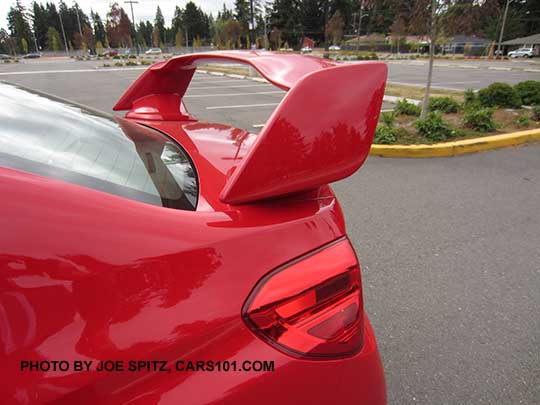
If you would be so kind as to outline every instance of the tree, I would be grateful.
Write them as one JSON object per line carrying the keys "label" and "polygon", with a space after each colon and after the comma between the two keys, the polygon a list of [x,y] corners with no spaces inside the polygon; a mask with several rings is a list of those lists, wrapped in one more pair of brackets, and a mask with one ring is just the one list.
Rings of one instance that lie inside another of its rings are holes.
{"label": "tree", "polygon": [[0,29],[0,50],[3,52],[8,53],[14,55],[16,54],[16,42],[8,33],[5,29]]}
{"label": "tree", "polygon": [[318,42],[324,41],[325,31],[324,32],[325,18],[324,2],[321,0],[302,0],[302,22],[304,34]]}
{"label": "tree", "polygon": [[47,32],[48,28],[47,19],[47,12],[45,7],[35,1],[32,4],[32,25],[38,47],[40,49],[44,49],[46,46]]}
{"label": "tree", "polygon": [[160,47],[161,37],[161,33],[158,25],[154,25],[152,33],[152,42],[151,42],[153,47]]}
{"label": "tree", "polygon": [[173,32],[177,33],[180,31],[184,31],[184,26],[183,22],[184,18],[184,12],[182,8],[176,5],[174,15],[172,21],[172,28]]}
{"label": "tree", "polygon": [[402,16],[398,15],[394,22],[390,28],[390,29],[392,33],[392,40],[395,44],[397,49],[397,53],[401,52],[400,51],[400,41],[402,37],[406,34],[406,29],[405,22]]}
{"label": "tree", "polygon": [[97,12],[95,14],[92,10],[91,13],[91,18],[93,22],[93,28],[94,32],[95,40],[101,42],[102,44],[105,42],[105,38],[106,34],[105,27],[103,23],[101,18]]}
{"label": "tree", "polygon": [[60,36],[57,30],[53,27],[49,27],[47,31],[47,41],[46,41],[48,49],[54,51],[58,51],[62,49],[61,41]]}
{"label": "tree", "polygon": [[137,32],[136,36],[137,40],[137,43],[141,44],[145,47],[153,45],[152,44],[152,37],[153,27],[151,22],[147,21],[145,22],[140,22],[137,28]]}
{"label": "tree", "polygon": [[329,38],[333,44],[337,44],[341,40],[343,36],[344,20],[339,9],[334,14],[328,21],[326,27],[326,32],[327,38]]}
{"label": "tree", "polygon": [[[241,35],[247,35],[249,32],[249,23],[251,19],[250,4],[245,0],[235,0],[235,17],[236,21],[240,24],[241,30]],[[244,40],[244,45],[247,49],[248,45],[248,40]]]}
{"label": "tree", "polygon": [[107,15],[106,29],[108,42],[111,47],[132,47],[131,28],[131,23],[125,11],[117,3],[113,3],[109,12]]}
{"label": "tree", "polygon": [[185,45],[183,32],[182,30],[178,30],[176,33],[175,38],[175,46],[178,48],[182,47]]}
{"label": "tree", "polygon": [[165,21],[163,15],[159,6],[157,6],[156,14],[154,22],[154,31],[158,32],[159,36],[159,38],[157,42],[157,45],[154,40],[153,42],[156,47],[160,46],[160,43],[165,43]]}
{"label": "tree", "polygon": [[[19,52],[28,53],[28,43],[32,37],[26,9],[19,0],[16,0],[15,5],[10,8],[7,18],[8,20],[8,27],[12,36],[15,40],[16,44],[16,48]],[[23,39],[26,43],[27,46],[23,47]],[[26,51],[23,49],[26,48]]]}
{"label": "tree", "polygon": [[47,28],[52,27],[59,33],[61,32],[60,19],[56,7],[54,3],[46,3],[45,9],[46,15]]}
{"label": "tree", "polygon": [[95,46],[97,56],[98,55],[102,55],[104,50],[102,42],[98,40]]}
{"label": "tree", "polygon": [[187,32],[188,40],[192,40],[197,37],[204,38],[209,38],[208,16],[198,7],[192,1],[188,1],[185,7],[183,15],[183,25]]}
{"label": "tree", "polygon": [[435,47],[436,45],[437,29],[436,20],[438,11],[440,6],[438,0],[430,0],[430,4],[429,35],[430,39],[429,50],[429,57],[428,74],[424,97],[422,106],[421,115],[421,119],[425,119],[427,112],[429,102],[432,79],[433,68]]}
{"label": "tree", "polygon": [[217,20],[229,20],[234,19],[234,15],[233,11],[227,8],[225,3],[223,3],[223,7],[222,11],[218,12]]}
{"label": "tree", "polygon": [[276,0],[273,4],[269,20],[271,26],[277,28],[280,33],[282,41],[287,43],[299,49],[303,37],[302,14],[300,0]]}
{"label": "tree", "polygon": [[83,30],[83,42],[87,48],[92,49],[90,50],[95,50],[95,40],[91,27],[88,25],[84,25]]}

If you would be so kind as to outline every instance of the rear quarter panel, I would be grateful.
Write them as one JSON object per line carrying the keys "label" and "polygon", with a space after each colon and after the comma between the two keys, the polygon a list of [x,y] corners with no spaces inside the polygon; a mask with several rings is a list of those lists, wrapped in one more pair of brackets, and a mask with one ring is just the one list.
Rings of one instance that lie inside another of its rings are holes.
{"label": "rear quarter panel", "polygon": [[[8,403],[36,403],[57,400],[75,403],[97,400],[126,401],[135,403],[174,402],[197,391],[210,402],[243,393],[237,391],[242,384],[269,377],[248,373],[240,378],[236,373],[220,376],[180,375],[163,376],[141,373],[20,372],[21,360],[101,360],[162,359],[172,361],[188,357],[205,360],[220,360],[249,356],[250,360],[278,359],[277,364],[284,376],[292,377],[295,367],[284,368],[291,360],[255,338],[241,320],[241,308],[251,289],[264,274],[284,263],[343,235],[345,231],[341,211],[329,187],[324,187],[307,199],[294,198],[232,208],[221,212],[187,212],[158,207],[14,170],[0,168],[0,188],[4,197],[0,202],[0,397]],[[297,384],[308,384],[300,376]],[[324,370],[333,368],[330,361]],[[199,402],[185,399],[182,403]]]}

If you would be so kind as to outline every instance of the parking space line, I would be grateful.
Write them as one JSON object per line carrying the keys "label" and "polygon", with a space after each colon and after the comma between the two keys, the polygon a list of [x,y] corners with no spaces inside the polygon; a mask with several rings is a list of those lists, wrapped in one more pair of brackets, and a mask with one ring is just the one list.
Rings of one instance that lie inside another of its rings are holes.
{"label": "parking space line", "polygon": [[262,104],[254,104],[234,105],[216,106],[212,106],[206,107],[207,110],[224,109],[248,108],[260,107],[275,106],[279,105],[279,103],[264,103]]}
{"label": "parking space line", "polygon": [[226,86],[206,86],[200,87],[196,86],[192,86],[188,87],[191,89],[204,90],[218,89],[225,88],[243,88],[256,87],[273,86],[270,84],[264,84],[260,83],[261,84],[236,85]]}
{"label": "parking space line", "polygon": [[246,82],[246,79],[232,79],[224,78],[215,80],[213,79],[206,79],[202,78],[201,80],[195,79],[194,79],[190,82],[195,83],[221,83],[240,82]]}
{"label": "parking space line", "polygon": [[128,68],[117,68],[95,69],[81,69],[59,70],[53,70],[31,71],[7,72],[1,72],[0,75],[4,76],[5,75],[25,75],[42,74],[46,74],[53,73],[51,74],[68,73],[82,73],[99,72],[122,71],[129,71],[146,70],[148,67],[132,67]]}
{"label": "parking space line", "polygon": [[241,93],[232,93],[216,94],[212,94],[190,95],[185,95],[184,98],[196,98],[217,97],[223,97],[242,96],[259,95],[278,94],[282,94],[285,92],[281,91],[267,91],[263,92],[259,92]]}
{"label": "parking space line", "polygon": [[482,83],[479,81],[465,81],[463,82],[445,82],[447,83],[442,82],[432,83],[435,85],[440,85],[457,84],[475,84]]}
{"label": "parking space line", "polygon": [[252,126],[252,127],[257,128],[265,127],[263,126],[266,124],[255,124],[253,125]]}

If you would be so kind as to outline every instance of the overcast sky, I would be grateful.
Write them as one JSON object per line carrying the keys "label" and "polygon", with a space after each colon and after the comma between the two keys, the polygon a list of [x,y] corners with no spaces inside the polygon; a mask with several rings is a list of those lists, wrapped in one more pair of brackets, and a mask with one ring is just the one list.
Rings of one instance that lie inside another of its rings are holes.
{"label": "overcast sky", "polygon": [[[139,4],[134,4],[135,21],[144,20],[154,21],[156,8],[159,5],[165,18],[167,25],[170,25],[174,12],[175,6],[178,5],[184,7],[188,0],[138,0]],[[91,9],[98,12],[104,22],[110,4],[114,1],[104,0],[79,0],[78,3],[82,10],[89,16]],[[234,0],[193,0],[201,9],[207,13],[212,13],[215,17],[218,11],[223,7],[224,2],[228,8],[233,8]],[[10,7],[16,2],[13,0],[0,0],[0,28],[7,28],[7,14]],[[117,1],[126,10],[131,20],[131,11],[128,4],[124,4],[124,0]],[[29,10],[31,6],[32,0],[21,0],[21,3]],[[70,0],[64,0],[69,7],[74,3]],[[38,3],[45,4],[48,0],[38,0]],[[49,2],[53,2],[58,6],[58,0],[49,0]]]}

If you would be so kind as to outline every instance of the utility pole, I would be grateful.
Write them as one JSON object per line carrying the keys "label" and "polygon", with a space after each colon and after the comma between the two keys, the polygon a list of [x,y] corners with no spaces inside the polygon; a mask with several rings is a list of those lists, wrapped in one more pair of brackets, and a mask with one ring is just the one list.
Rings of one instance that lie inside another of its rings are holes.
{"label": "utility pole", "polygon": [[131,12],[132,19],[133,29],[135,33],[134,43],[135,43],[137,51],[137,55],[139,55],[139,44],[137,43],[136,30],[136,26],[134,16],[133,4],[138,4],[138,1],[132,0],[127,0],[123,2],[129,4],[130,4]]}
{"label": "utility pole", "polygon": [[360,7],[359,15],[358,20],[358,24],[357,41],[357,45],[356,50],[359,51],[360,43],[360,39],[361,23],[363,16],[364,0],[361,0]]}
{"label": "utility pole", "polygon": [[60,21],[61,29],[63,35],[63,39],[64,41],[66,54],[69,54],[69,52],[66,37],[64,28],[61,13],[60,9],[59,11],[59,17]]}
{"label": "utility pole", "polygon": [[255,43],[255,32],[254,13],[254,7],[253,0],[250,0],[250,35],[251,45],[252,49]]}
{"label": "utility pole", "polygon": [[34,39],[35,49],[36,53],[40,54],[38,47],[37,41],[35,33],[35,31],[32,31],[33,39]]}
{"label": "utility pole", "polygon": [[264,27],[264,46],[265,50],[268,50],[268,42],[267,27],[266,20],[266,16],[265,14],[263,19]]}
{"label": "utility pole", "polygon": [[78,4],[76,8],[77,17],[78,27],[81,38],[82,40],[82,31],[81,26],[79,13],[79,9]]}
{"label": "utility pole", "polygon": [[497,59],[500,55],[501,49],[501,45],[504,33],[505,25],[506,22],[509,5],[509,4],[511,0],[507,0],[506,2],[501,29],[497,48],[496,57]]}

